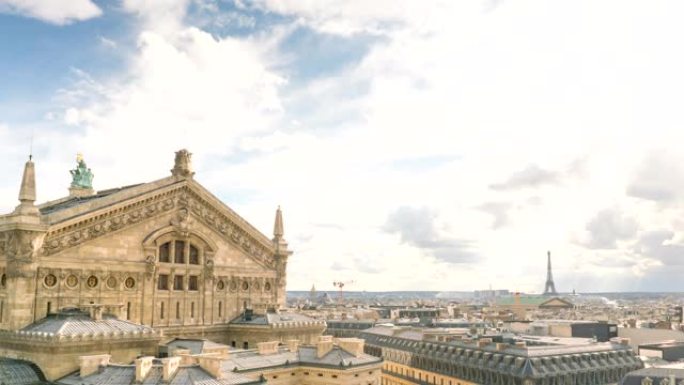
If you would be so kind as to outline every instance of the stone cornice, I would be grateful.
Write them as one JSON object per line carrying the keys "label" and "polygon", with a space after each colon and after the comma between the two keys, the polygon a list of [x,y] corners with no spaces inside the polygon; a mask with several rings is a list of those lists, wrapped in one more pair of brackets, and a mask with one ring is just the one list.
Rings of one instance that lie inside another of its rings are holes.
{"label": "stone cornice", "polygon": [[34,343],[39,341],[43,343],[60,344],[58,345],[73,343],[77,344],[94,341],[120,342],[127,341],[160,340],[161,336],[157,330],[147,329],[144,331],[120,332],[104,333],[87,333],[80,335],[66,335],[44,332],[32,332],[20,330],[14,331],[0,330],[0,342],[5,343],[13,342],[18,343],[22,342],[27,343]]}

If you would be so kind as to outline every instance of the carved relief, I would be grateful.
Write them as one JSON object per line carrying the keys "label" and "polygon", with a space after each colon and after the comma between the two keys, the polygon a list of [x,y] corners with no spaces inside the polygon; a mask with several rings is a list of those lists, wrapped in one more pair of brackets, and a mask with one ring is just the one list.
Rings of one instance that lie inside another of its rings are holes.
{"label": "carved relief", "polygon": [[191,222],[189,218],[189,214],[187,208],[181,208],[178,212],[176,218],[172,219],[170,223],[175,229],[178,234],[183,237],[187,237],[189,234],[189,230]]}
{"label": "carved relief", "polygon": [[163,212],[169,211],[174,208],[173,199],[165,195],[161,195],[150,200],[148,205],[143,207],[139,207],[139,203],[132,204],[122,209],[116,210],[101,216],[99,221],[93,223],[92,218],[88,218],[75,226],[69,226],[69,230],[73,227],[76,229],[68,232],[65,229],[59,229],[48,233],[47,238],[42,250],[43,254],[49,255],[70,247],[78,245],[89,239],[98,237],[120,229],[128,225],[134,224]]}
{"label": "carved relief", "polygon": [[51,288],[55,286],[57,282],[57,278],[56,276],[52,274],[47,274],[44,279],[44,283],[47,288]]}
{"label": "carved relief", "polygon": [[65,282],[67,287],[71,288],[75,288],[78,284],[79,280],[77,276],[73,274],[72,274],[67,277]]}
{"label": "carved relief", "polygon": [[146,266],[146,274],[148,278],[154,276],[155,270],[156,272],[156,259],[154,255],[148,255],[145,260]]}
{"label": "carved relief", "polygon": [[205,265],[204,267],[205,271],[205,275],[208,277],[213,277],[214,271],[214,262],[213,257],[209,256],[205,256]]}
{"label": "carved relief", "polygon": [[7,271],[6,273],[8,277],[19,277],[32,278],[36,274],[34,262],[36,257],[36,252],[40,249],[45,233],[33,231],[16,230],[6,233],[6,239],[4,247],[4,253],[7,259]]}
{"label": "carved relief", "polygon": [[135,287],[135,283],[136,283],[134,278],[132,277],[128,277],[125,281],[125,287],[128,289],[134,289]]}
{"label": "carved relief", "polygon": [[109,276],[111,277],[107,278],[106,284],[109,289],[115,289],[117,286],[118,282],[116,277],[114,276]]}
{"label": "carved relief", "polygon": [[92,275],[86,280],[86,286],[87,284],[89,288],[93,289],[97,287],[98,280],[96,276]]}

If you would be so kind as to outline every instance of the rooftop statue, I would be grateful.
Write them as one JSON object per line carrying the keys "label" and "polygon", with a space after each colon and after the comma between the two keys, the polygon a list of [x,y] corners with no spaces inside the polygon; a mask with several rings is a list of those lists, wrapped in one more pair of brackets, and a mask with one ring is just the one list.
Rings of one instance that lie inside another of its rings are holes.
{"label": "rooftop statue", "polygon": [[83,155],[79,154],[77,156],[77,161],[78,163],[76,169],[70,171],[72,176],[72,180],[71,187],[81,188],[88,189],[92,189],[92,181],[94,176],[90,168],[87,168],[87,166],[83,159]]}

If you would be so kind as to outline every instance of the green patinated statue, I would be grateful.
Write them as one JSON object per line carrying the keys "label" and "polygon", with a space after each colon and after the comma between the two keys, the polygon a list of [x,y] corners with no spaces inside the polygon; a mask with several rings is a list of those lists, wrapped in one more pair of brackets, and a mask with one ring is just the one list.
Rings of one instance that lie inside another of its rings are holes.
{"label": "green patinated statue", "polygon": [[82,155],[78,153],[77,158],[78,163],[76,169],[70,171],[72,179],[71,188],[77,188],[92,189],[92,181],[94,176],[90,169],[87,166],[83,159]]}

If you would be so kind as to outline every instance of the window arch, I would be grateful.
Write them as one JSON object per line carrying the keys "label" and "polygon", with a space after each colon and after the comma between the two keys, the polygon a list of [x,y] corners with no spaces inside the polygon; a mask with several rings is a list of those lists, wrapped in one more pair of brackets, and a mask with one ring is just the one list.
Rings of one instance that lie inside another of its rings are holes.
{"label": "window arch", "polygon": [[193,231],[179,233],[177,228],[173,226],[167,226],[158,229],[148,234],[145,238],[142,243],[147,258],[152,258],[160,263],[180,263],[194,265],[201,265],[210,258],[214,256],[218,249],[218,246],[212,239],[201,233]]}
{"label": "window arch", "polygon": [[201,248],[191,242],[187,242],[182,240],[170,240],[160,245],[158,249],[159,262],[164,263],[185,264],[187,263],[193,265],[200,265]]}

